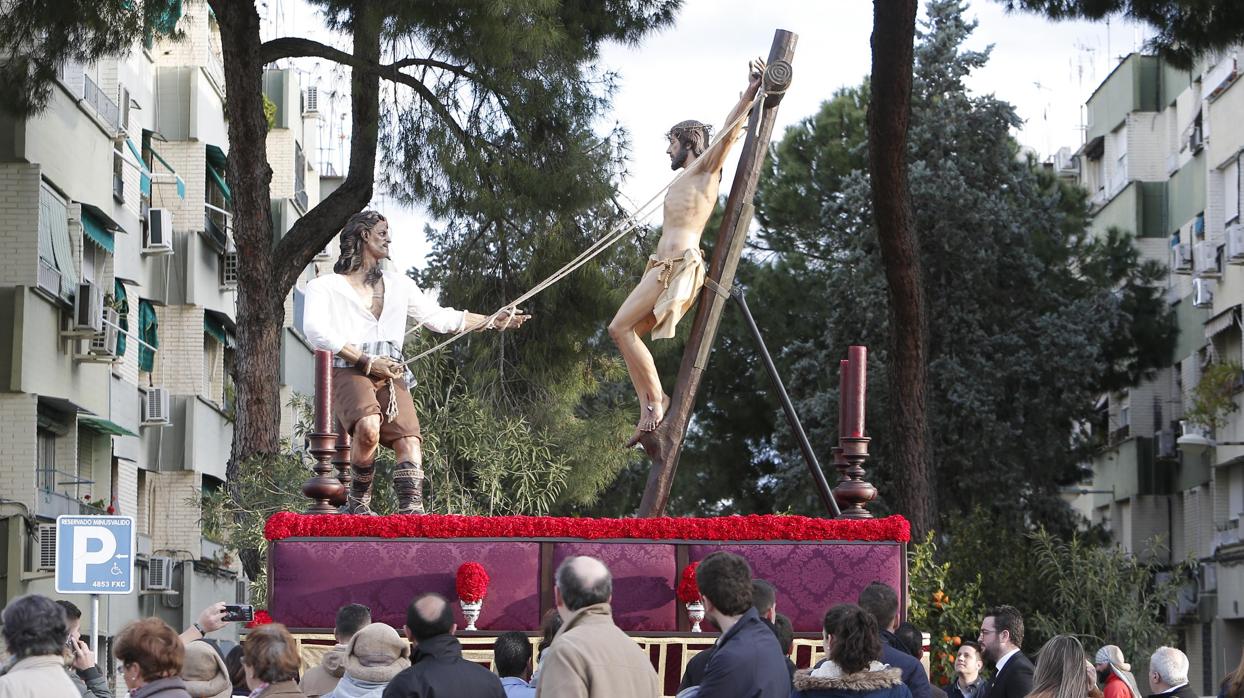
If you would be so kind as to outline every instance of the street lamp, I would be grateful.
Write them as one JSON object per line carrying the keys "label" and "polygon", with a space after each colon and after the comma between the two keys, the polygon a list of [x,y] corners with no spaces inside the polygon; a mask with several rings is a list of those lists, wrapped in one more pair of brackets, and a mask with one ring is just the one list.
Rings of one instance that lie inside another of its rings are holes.
{"label": "street lamp", "polygon": [[1181,423],[1183,434],[1177,439],[1176,443],[1179,448],[1190,456],[1198,456],[1206,450],[1220,446],[1244,446],[1244,441],[1218,441],[1207,436],[1202,431],[1190,427],[1187,421]]}

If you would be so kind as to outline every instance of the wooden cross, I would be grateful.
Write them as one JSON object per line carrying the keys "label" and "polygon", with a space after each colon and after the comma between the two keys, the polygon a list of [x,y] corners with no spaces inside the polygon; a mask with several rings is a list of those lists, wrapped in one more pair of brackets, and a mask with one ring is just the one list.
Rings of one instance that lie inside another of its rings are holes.
{"label": "wooden cross", "polygon": [[687,428],[703,373],[708,361],[726,299],[724,292],[732,286],[754,211],[752,202],[782,97],[792,78],[791,64],[798,35],[785,30],[777,30],[766,65],[763,87],[766,97],[760,109],[753,110],[747,125],[747,134],[726,205],[726,213],[720,227],[705,287],[701,290],[699,302],[667,413],[657,429],[642,436],[640,442],[653,464],[638,514],[647,517],[664,515]]}

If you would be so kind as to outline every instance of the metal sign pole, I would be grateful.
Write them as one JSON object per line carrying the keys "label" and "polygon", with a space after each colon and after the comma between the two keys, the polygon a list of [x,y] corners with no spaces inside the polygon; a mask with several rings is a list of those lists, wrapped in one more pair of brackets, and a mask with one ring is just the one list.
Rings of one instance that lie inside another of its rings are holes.
{"label": "metal sign pole", "polygon": [[91,650],[98,660],[99,614],[99,610],[100,594],[91,594],[91,639],[90,644]]}

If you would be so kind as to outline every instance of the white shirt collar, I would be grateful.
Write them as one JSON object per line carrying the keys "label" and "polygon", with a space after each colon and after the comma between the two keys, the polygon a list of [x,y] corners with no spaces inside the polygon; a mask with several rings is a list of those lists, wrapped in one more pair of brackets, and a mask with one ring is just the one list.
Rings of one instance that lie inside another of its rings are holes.
{"label": "white shirt collar", "polygon": [[996,670],[999,674],[1007,662],[1013,655],[1019,652],[1019,648],[1016,648],[1007,653],[1000,658],[999,659],[996,664]]}

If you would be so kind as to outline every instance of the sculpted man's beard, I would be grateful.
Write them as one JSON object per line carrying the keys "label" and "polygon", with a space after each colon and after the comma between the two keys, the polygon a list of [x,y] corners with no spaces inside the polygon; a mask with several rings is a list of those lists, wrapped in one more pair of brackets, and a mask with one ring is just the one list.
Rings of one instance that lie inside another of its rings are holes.
{"label": "sculpted man's beard", "polygon": [[679,149],[671,158],[671,169],[676,171],[684,167],[688,158],[689,152],[689,148],[683,144]]}

